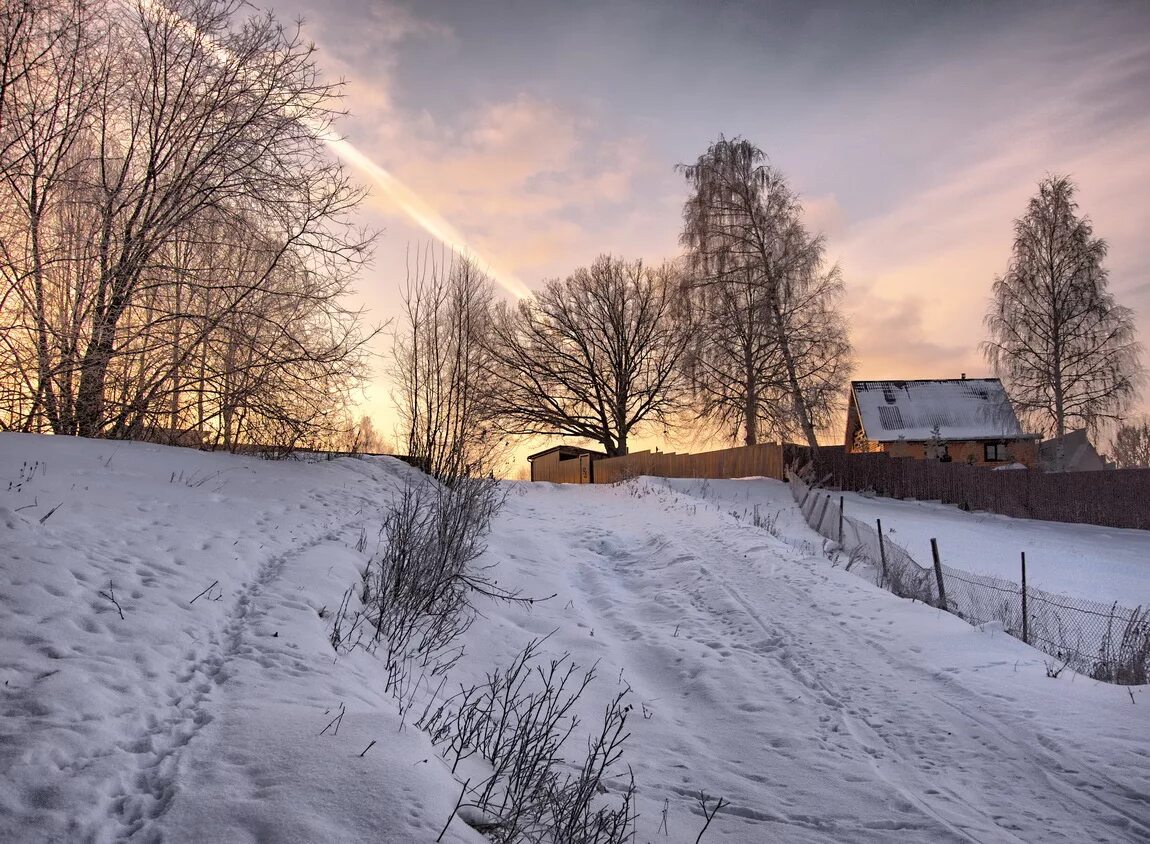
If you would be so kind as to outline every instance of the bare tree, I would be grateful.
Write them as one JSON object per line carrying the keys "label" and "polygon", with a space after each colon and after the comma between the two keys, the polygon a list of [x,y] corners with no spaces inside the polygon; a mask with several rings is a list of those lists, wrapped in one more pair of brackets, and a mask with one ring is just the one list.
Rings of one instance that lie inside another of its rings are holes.
{"label": "bare tree", "polygon": [[[1079,217],[1073,181],[1063,176],[1049,176],[1040,181],[1038,192],[1030,201],[1026,213],[1015,221],[1015,238],[1008,270],[994,282],[992,303],[984,320],[990,337],[982,345],[983,354],[1006,385],[1014,405],[1031,424],[1060,439],[1072,422],[1096,432],[1102,424],[1119,419],[1134,399],[1142,376],[1132,311],[1116,304],[1107,288],[1108,274],[1102,263],[1107,253],[1107,242],[1094,236],[1090,218]],[[1059,446],[1058,465],[1064,460]]]}
{"label": "bare tree", "polygon": [[0,273],[4,286],[2,300],[5,384],[11,393],[5,408],[5,427],[31,430],[38,416],[45,415],[53,431],[61,434],[68,413],[67,396],[59,397],[61,383],[75,367],[68,353],[70,340],[79,339],[72,327],[80,316],[76,310],[91,256],[90,244],[98,233],[78,203],[79,186],[93,171],[85,132],[95,115],[98,90],[109,74],[106,50],[101,44],[110,31],[86,3],[16,2],[4,10],[0,29],[4,84],[0,94]]}
{"label": "bare tree", "polygon": [[551,281],[532,299],[497,307],[490,338],[491,384],[487,399],[489,412],[508,433],[519,435],[541,434],[583,438],[600,443],[609,455],[626,455],[631,432],[645,423],[668,420],[681,406],[684,393],[679,372],[689,337],[676,318],[676,283],[672,267],[652,269],[640,263],[602,255],[588,268],[581,268],[563,281]]}
{"label": "bare tree", "polygon": [[1138,422],[1123,424],[1116,430],[1111,446],[1111,457],[1118,469],[1133,468],[1150,468],[1150,418],[1144,417]]}
{"label": "bare tree", "polygon": [[[843,322],[834,307],[842,285],[838,268],[824,269],[824,238],[809,234],[801,222],[801,205],[781,173],[765,163],[765,154],[748,140],[720,138],[692,165],[679,166],[693,190],[684,207],[684,229],[680,240],[689,252],[692,285],[705,291],[699,300],[706,312],[701,318],[726,332],[725,348],[695,356],[694,373],[704,412],[717,416],[733,431],[741,430],[748,445],[761,439],[760,425],[765,421],[769,432],[781,435],[793,430],[801,434],[811,448],[817,448],[816,428],[830,410],[810,403],[828,400],[850,372],[850,349]],[[813,352],[823,360],[817,366],[805,366],[800,357]],[[819,330],[826,330],[826,344],[818,350]],[[800,328],[808,333],[801,339],[796,333]]]}
{"label": "bare tree", "polygon": [[482,403],[483,381],[487,368],[486,336],[489,329],[493,286],[489,277],[469,258],[435,256],[428,250],[409,259],[407,283],[403,293],[403,313],[394,338],[392,373],[396,388],[393,398],[405,431],[408,454],[430,474],[451,484],[455,479],[490,473],[498,459],[499,439],[486,424]]}
{"label": "bare tree", "polygon": [[122,438],[194,431],[230,449],[246,441],[292,445],[326,436],[340,426],[352,387],[366,375],[367,343],[375,333],[362,325],[362,313],[342,304],[372,239],[351,225],[361,194],[325,149],[339,87],[321,81],[310,44],[266,15],[239,20],[240,0],[174,0],[163,5],[106,0],[16,0],[0,18],[0,282],[4,284],[0,314],[0,426]]}
{"label": "bare tree", "polygon": [[795,373],[811,423],[818,430],[826,430],[838,420],[846,385],[853,368],[852,351],[845,322],[837,306],[844,290],[838,267],[817,267],[801,275],[781,297],[778,317],[764,288],[730,276],[724,283],[701,284],[689,278],[684,283],[684,300],[690,302],[694,327],[685,366],[699,416],[714,422],[718,433],[751,445],[769,438],[787,441],[806,436],[794,414],[789,371],[778,341],[780,323],[793,358]]}
{"label": "bare tree", "polygon": [[777,399],[767,405],[780,411],[766,416],[768,432],[779,439],[786,440],[804,436],[805,430],[801,420],[788,411],[787,393],[797,384],[806,414],[805,418],[816,431],[826,431],[839,423],[842,417],[848,382],[854,369],[853,349],[849,337],[848,325],[838,306],[845,290],[838,265],[824,266],[819,246],[817,259],[802,271],[780,298],[776,324],[792,357],[793,369],[787,366],[780,342],[777,357],[782,363],[773,386]]}

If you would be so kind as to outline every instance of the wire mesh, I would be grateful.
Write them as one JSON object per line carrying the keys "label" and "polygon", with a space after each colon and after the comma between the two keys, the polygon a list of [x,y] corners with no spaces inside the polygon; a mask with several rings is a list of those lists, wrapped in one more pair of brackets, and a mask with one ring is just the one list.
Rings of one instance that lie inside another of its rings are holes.
{"label": "wire mesh", "polygon": [[[1044,652],[1075,671],[1106,682],[1130,685],[1150,683],[1150,608],[1131,608],[1053,593],[1027,586],[1025,593],[1025,617],[1022,585],[1002,578],[974,573],[944,565],[940,565],[946,598],[946,610],[975,625],[999,622],[1005,631]],[[837,544],[855,572],[871,576],[875,583],[899,596],[941,606],[935,570],[919,564],[908,551],[872,526],[841,514],[837,497],[813,487],[789,472],[790,486],[808,524],[818,533]]]}

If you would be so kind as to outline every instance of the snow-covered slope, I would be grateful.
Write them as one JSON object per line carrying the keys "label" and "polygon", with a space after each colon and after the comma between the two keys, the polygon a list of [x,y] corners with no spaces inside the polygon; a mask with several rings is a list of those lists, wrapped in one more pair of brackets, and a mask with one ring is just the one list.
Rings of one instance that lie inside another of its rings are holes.
{"label": "snow-covered slope", "polygon": [[[0,841],[278,841],[432,841],[454,807],[454,784],[440,767],[419,763],[431,755],[430,745],[417,731],[400,732],[390,697],[384,696],[375,660],[355,657],[334,663],[325,619],[364,562],[354,547],[362,529],[377,533],[383,507],[407,467],[395,461],[270,462],[139,444],[0,434],[0,679],[4,683],[0,736]],[[342,702],[348,712],[337,735],[318,735]],[[460,824],[455,841],[481,840]],[[380,746],[357,756],[374,737]]]}
{"label": "snow-covered slope", "polygon": [[[844,492],[846,514],[872,525],[881,518],[884,532],[910,552],[922,565],[931,565],[930,539],[936,537],[944,563],[951,567],[1020,582],[1020,552],[1026,552],[1030,586],[1105,603],[1115,602],[1130,607],[1150,605],[1150,531],[1123,529],[1014,518],[982,512],[966,512],[954,506],[934,502],[895,499]],[[750,516],[757,504],[762,518],[791,507],[792,499],[788,485],[769,479],[707,481],[674,479],[657,482],[744,516]],[[832,499],[837,512],[837,492]]]}
{"label": "snow-covered slope", "polygon": [[[553,632],[544,648],[599,670],[579,705],[586,724],[594,723],[610,695],[629,685],[633,710],[625,756],[638,784],[637,842],[694,842],[703,825],[696,794],[727,798],[703,841],[1037,841],[1140,840],[1150,836],[1150,695],[1068,674],[1048,679],[1041,655],[1005,634],[971,628],[957,618],[879,591],[813,552],[818,539],[781,497],[775,536],[729,515],[730,508],[647,480],[614,488],[511,483],[484,561],[501,583],[552,599],[529,607],[492,604],[467,634],[465,658],[453,669],[452,684],[478,681],[536,637]],[[377,663],[363,653],[336,659],[326,640],[330,613],[366,558],[354,548],[363,528],[373,543],[388,500],[407,468],[392,461],[266,462],[161,448],[2,434],[0,440],[0,678],[4,679],[0,753],[0,840],[333,841],[434,841],[451,814],[459,788],[422,733],[400,725]],[[443,840],[483,840],[457,819]],[[319,735],[343,703],[348,710],[337,735]],[[22,462],[41,464],[21,486]]]}

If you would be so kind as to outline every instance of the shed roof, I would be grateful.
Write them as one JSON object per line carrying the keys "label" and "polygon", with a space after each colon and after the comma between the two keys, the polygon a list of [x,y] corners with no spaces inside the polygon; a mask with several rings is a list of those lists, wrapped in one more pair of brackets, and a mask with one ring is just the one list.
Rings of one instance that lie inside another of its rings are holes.
{"label": "shed roof", "polygon": [[936,429],[943,440],[990,440],[1026,438],[1000,380],[995,378],[965,379],[852,381],[852,399],[867,439],[875,442],[926,441],[932,438]]}
{"label": "shed roof", "polygon": [[606,453],[582,447],[570,445],[557,445],[536,453],[532,454],[527,457],[528,461],[532,461],[538,458],[555,452],[559,452],[561,456],[576,457],[585,454],[595,457],[607,457]]}

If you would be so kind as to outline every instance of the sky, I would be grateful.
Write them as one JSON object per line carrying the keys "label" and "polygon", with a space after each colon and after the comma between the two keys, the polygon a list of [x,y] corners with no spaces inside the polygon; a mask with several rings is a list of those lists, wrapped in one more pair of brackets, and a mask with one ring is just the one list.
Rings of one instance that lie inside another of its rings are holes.
{"label": "sky", "polygon": [[[807,224],[826,235],[829,257],[841,265],[859,378],[971,377],[990,374],[978,351],[993,281],[1009,260],[1013,224],[1044,174],[1069,174],[1079,186],[1078,202],[1109,246],[1110,286],[1118,301],[1135,311],[1143,343],[1150,336],[1150,3],[893,3],[621,2],[390,0],[275,0],[271,8],[285,21],[302,19],[326,75],[346,79],[342,132],[357,149],[410,190],[402,202],[360,170],[372,190],[364,219],[381,230],[374,259],[358,281],[359,294],[377,322],[393,317],[410,254],[419,252],[432,238],[409,214],[411,196],[449,226],[510,290],[536,287],[608,253],[653,261],[676,256],[686,184],[674,165],[695,160],[719,134],[744,136],[760,146],[803,198]],[[369,386],[363,409],[391,428],[389,390],[382,376]]]}

